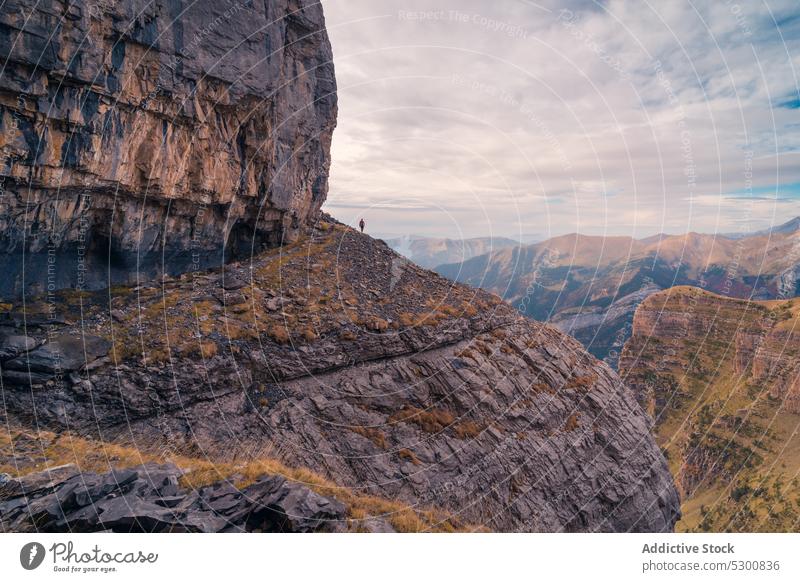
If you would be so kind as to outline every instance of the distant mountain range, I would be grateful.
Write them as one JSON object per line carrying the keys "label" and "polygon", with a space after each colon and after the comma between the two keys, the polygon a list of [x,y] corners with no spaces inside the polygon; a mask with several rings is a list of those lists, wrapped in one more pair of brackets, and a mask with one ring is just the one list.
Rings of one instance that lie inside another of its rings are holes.
{"label": "distant mountain range", "polygon": [[492,291],[511,303],[524,314],[541,321],[548,321],[577,338],[596,356],[616,367],[619,352],[630,334],[634,310],[645,298],[660,290],[679,285],[698,286],[730,297],[764,299],[793,297],[797,294],[800,271],[800,217],[765,232],[736,237],[690,233],[683,235],[658,235],[642,239],[618,236],[605,237],[571,234],[524,246],[511,246],[456,263],[441,265],[435,268],[440,274],[453,280]]}
{"label": "distant mountain range", "polygon": [[390,248],[421,266],[425,268],[434,268],[442,264],[462,262],[477,256],[520,245],[519,241],[503,237],[485,237],[464,239],[437,238],[417,236],[408,236],[385,239]]}
{"label": "distant mountain range", "polygon": [[753,236],[771,235],[780,234],[786,234],[800,230],[800,217],[796,217],[782,224],[768,228],[749,233],[727,233],[723,236],[736,239]]}

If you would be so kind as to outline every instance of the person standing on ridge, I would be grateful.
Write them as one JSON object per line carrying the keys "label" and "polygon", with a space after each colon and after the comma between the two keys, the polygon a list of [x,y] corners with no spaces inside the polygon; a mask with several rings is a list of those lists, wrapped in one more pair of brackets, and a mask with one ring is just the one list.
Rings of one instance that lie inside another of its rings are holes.
{"label": "person standing on ridge", "polygon": [[364,231],[365,225],[366,224],[364,219],[362,217],[359,222],[359,225],[361,233],[365,232]]}

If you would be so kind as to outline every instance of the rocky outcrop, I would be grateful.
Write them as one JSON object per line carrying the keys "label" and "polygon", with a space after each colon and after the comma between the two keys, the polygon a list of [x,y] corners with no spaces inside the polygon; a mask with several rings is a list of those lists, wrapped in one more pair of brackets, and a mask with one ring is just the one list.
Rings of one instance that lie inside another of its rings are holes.
{"label": "rocky outcrop", "polygon": [[[35,422],[58,430],[66,426],[107,441],[133,436],[138,446],[175,447],[220,460],[274,455],[289,465],[307,467],[337,483],[367,493],[452,511],[468,522],[504,531],[669,531],[678,517],[678,499],[663,457],[653,442],[647,417],[613,371],[587,354],[575,340],[548,326],[529,321],[488,293],[454,284],[406,261],[381,243],[325,220],[310,238],[218,272],[166,281],[165,287],[131,289],[109,300],[105,292],[83,298],[81,327],[68,324],[80,314],[65,301],[61,334],[104,337],[113,344],[107,362],[100,356],[75,375],[31,383],[8,382],[4,398],[8,413],[20,424]],[[42,332],[29,329],[37,341]]]}
{"label": "rocky outcrop", "polygon": [[0,199],[0,296],[49,291],[64,287],[97,288],[118,282],[145,281],[162,272],[173,274],[221,264],[224,260],[292,240],[312,222],[326,196],[330,143],[336,117],[336,91],[330,47],[320,4],[306,0],[233,1],[223,0],[129,2],[8,0],[0,14],[0,176],[3,190]]}
{"label": "rocky outcrop", "polygon": [[[771,321],[772,325],[767,324],[769,331],[762,338],[754,337],[740,338],[737,333],[737,371],[744,374],[749,368],[753,382],[758,382],[769,387],[769,393],[772,398],[780,400],[788,411],[800,414],[800,331],[791,324],[776,325],[777,321]],[[749,367],[745,360],[751,353],[752,357]]]}
{"label": "rocky outcrop", "polygon": [[3,367],[2,374],[3,381],[13,383],[42,383],[62,378],[66,375],[88,367],[97,360],[107,355],[111,345],[108,341],[95,336],[87,335],[80,337],[65,335],[55,335],[47,341],[40,342],[27,336],[17,335],[2,336],[4,328],[0,327],[0,340],[7,347],[0,350],[0,361]]}
{"label": "rocky outcrop", "polygon": [[12,532],[96,532],[100,531],[161,533],[170,532],[305,532],[342,530],[345,523],[345,506],[334,499],[324,497],[297,483],[289,482],[278,476],[268,476],[241,490],[224,481],[194,490],[182,487],[178,481],[184,473],[173,465],[146,464],[137,467],[112,471],[103,475],[81,472],[73,465],[60,466],[14,479],[0,475],[0,530]]}

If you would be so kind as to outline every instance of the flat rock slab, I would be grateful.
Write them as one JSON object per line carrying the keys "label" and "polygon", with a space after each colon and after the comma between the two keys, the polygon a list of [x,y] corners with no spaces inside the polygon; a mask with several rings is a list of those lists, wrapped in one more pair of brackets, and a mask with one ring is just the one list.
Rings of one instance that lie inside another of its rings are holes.
{"label": "flat rock slab", "polygon": [[108,354],[112,344],[100,337],[85,335],[79,337],[63,335],[50,342],[44,344],[30,352],[22,355],[5,363],[4,367],[9,370],[21,371],[55,375],[56,374],[79,370],[85,365]]}
{"label": "flat rock slab", "polygon": [[25,335],[9,335],[1,338],[0,341],[0,345],[4,348],[11,348],[16,349],[22,352],[31,350],[36,347],[38,343],[35,339]]}

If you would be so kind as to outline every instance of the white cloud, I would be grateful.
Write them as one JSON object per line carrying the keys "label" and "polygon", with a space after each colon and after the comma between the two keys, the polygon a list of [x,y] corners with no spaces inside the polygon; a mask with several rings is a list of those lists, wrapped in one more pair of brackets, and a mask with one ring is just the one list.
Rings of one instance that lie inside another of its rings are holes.
{"label": "white cloud", "polygon": [[744,189],[750,175],[754,188],[800,182],[799,110],[776,106],[798,96],[797,59],[800,28],[794,0],[754,3],[646,2],[631,0],[552,2],[453,0],[442,1],[332,0],[324,3],[336,62],[340,102],[339,125],[334,140],[329,210],[342,220],[355,221],[363,213],[379,231],[455,236],[539,233],[549,235],[575,231],[643,236],[659,232],[735,230],[742,221],[752,221],[754,229],[800,214],[798,204],[757,199],[747,204],[726,194]]}

